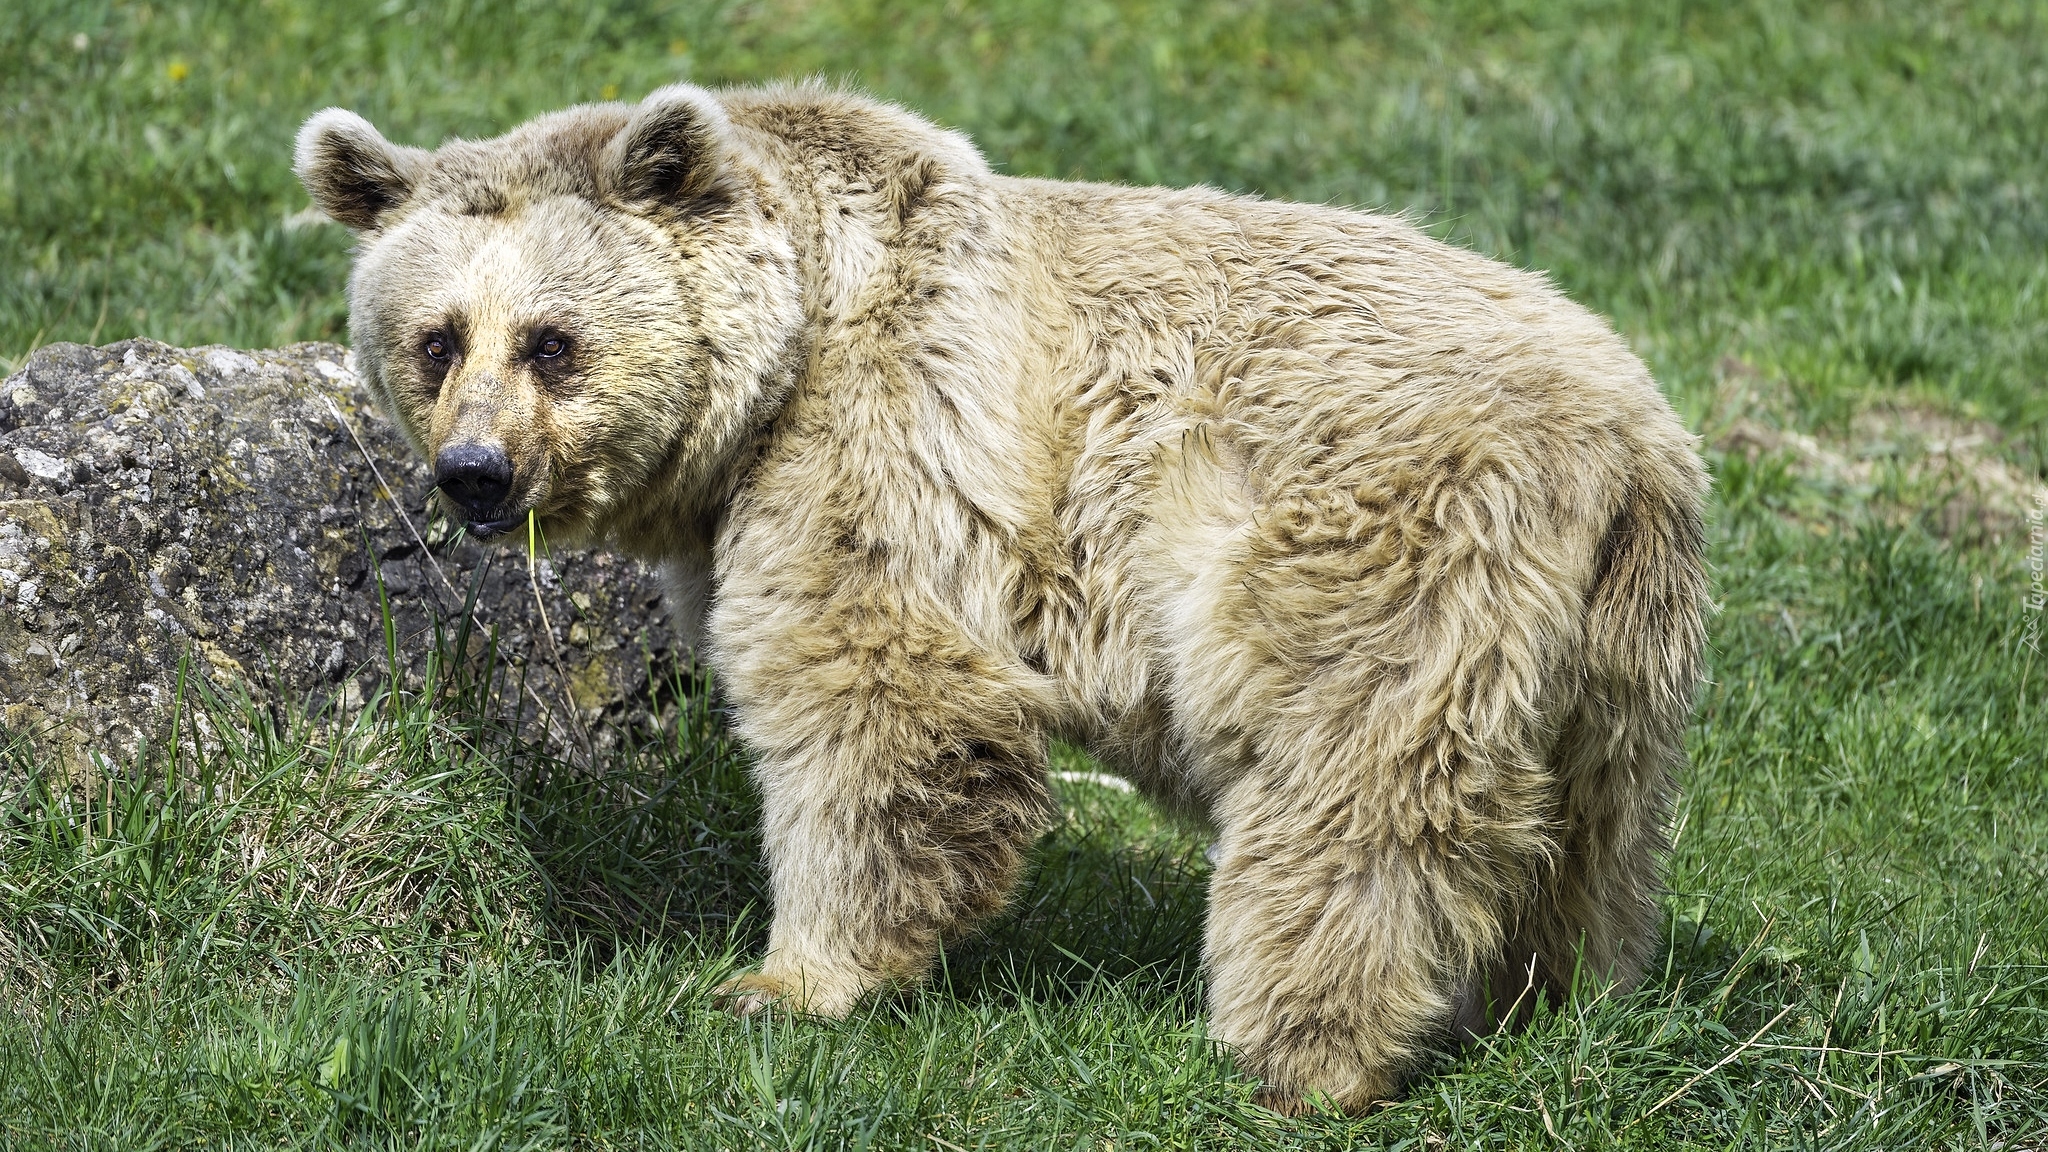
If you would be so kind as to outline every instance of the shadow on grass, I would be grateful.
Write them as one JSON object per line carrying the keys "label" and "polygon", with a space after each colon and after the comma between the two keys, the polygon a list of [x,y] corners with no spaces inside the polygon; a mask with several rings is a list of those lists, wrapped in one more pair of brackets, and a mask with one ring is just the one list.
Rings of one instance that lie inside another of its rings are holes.
{"label": "shadow on grass", "polygon": [[[620,947],[680,937],[756,959],[765,946],[771,903],[760,838],[760,807],[741,753],[727,734],[706,683],[676,678],[659,727],[591,772],[528,748],[518,753],[508,777],[519,830],[548,888],[547,920],[555,931],[601,962]],[[1071,785],[1060,795],[1062,816],[1040,844],[1009,911],[947,947],[935,985],[957,997],[1070,1002],[1095,980],[1141,978],[1175,990],[1193,981],[1199,956],[1207,870],[1201,839],[1161,824],[1144,801],[1091,785]]]}
{"label": "shadow on grass", "polygon": [[546,889],[545,919],[559,936],[586,948],[600,963],[621,946],[681,937],[757,950],[765,940],[768,883],[760,847],[758,801],[746,777],[746,761],[727,736],[703,683],[678,679],[664,722],[607,756],[595,769],[576,766],[527,745],[515,752],[506,765],[510,808]]}
{"label": "shadow on grass", "polygon": [[967,1001],[1072,1003],[1101,981],[1142,982],[1148,992],[1173,997],[1198,995],[1200,955],[1208,873],[1202,837],[1166,824],[1143,800],[1085,785],[1061,785],[1062,818],[1038,846],[1029,872],[1008,913],[947,948],[937,985]]}

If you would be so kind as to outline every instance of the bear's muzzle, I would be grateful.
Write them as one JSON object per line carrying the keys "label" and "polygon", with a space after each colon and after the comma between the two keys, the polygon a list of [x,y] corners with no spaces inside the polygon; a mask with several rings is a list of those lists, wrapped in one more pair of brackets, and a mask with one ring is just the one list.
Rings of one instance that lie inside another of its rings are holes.
{"label": "bear's muzzle", "polygon": [[502,447],[492,444],[465,443],[444,447],[435,460],[435,484],[463,516],[466,529],[474,536],[487,539],[509,531],[518,518],[505,505],[513,486],[514,473],[511,460]]}

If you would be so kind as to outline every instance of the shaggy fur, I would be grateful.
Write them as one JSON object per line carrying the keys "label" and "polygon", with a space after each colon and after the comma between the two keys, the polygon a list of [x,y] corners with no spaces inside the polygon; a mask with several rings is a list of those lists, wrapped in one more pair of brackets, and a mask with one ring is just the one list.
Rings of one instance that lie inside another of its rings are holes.
{"label": "shaggy fur", "polygon": [[[550,537],[600,539],[667,565],[758,766],[776,911],[765,963],[727,989],[741,1011],[772,1001],[837,1016],[877,987],[919,980],[944,939],[1002,908],[1048,815],[1047,738],[1078,739],[1162,803],[1210,822],[1219,838],[1205,947],[1213,1027],[1283,1110],[1318,1092],[1354,1111],[1397,1090],[1404,1067],[1454,1026],[1481,1029],[1530,985],[1558,988],[1579,972],[1632,982],[1654,942],[1653,899],[1682,727],[1702,668],[1702,469],[1694,446],[1640,363],[1606,325],[1532,275],[1434,241],[1396,218],[1220,194],[994,176],[969,141],[886,104],[814,86],[710,92],[686,86],[542,117],[496,140],[399,149],[349,112],[323,111],[301,132],[297,171],[319,206],[362,234],[351,289],[353,333],[367,377],[423,453],[480,443],[505,449],[517,476],[497,521],[535,510]],[[541,332],[567,339],[567,358],[535,353]]]}

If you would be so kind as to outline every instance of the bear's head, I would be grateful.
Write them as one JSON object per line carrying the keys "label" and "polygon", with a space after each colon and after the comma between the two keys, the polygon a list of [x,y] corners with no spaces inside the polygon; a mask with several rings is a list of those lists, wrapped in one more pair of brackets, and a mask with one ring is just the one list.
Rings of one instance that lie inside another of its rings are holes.
{"label": "bear's head", "polygon": [[542,117],[494,140],[448,142],[436,151],[395,146],[356,114],[333,108],[312,116],[298,135],[295,170],[318,208],[359,234],[350,290],[350,329],[362,373],[380,401],[429,461],[445,508],[473,534],[486,539],[524,529],[530,512],[554,539],[610,538],[631,549],[657,551],[683,518],[702,516],[725,466],[786,388],[802,308],[795,261],[758,163],[712,93],[677,85],[654,92],[638,105],[587,105]]}

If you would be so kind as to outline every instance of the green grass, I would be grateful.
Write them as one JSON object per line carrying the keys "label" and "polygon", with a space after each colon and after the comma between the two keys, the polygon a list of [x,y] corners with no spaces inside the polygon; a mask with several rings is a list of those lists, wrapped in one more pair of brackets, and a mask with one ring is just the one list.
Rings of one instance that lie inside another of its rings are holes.
{"label": "green grass", "polygon": [[288,142],[307,112],[341,102],[408,143],[496,132],[539,110],[684,78],[710,83],[818,73],[848,79],[970,131],[1008,172],[1224,187],[1410,211],[1439,234],[1536,268],[1617,321],[1712,447],[1719,612],[1671,873],[1666,948],[1641,992],[1549,1004],[1527,1031],[1430,1064],[1406,1100],[1363,1120],[1272,1118],[1201,1030],[1202,840],[1120,793],[1073,782],[1013,915],[950,950],[935,987],[834,1025],[725,1018],[706,989],[761,945],[766,900],[744,760],[702,708],[594,781],[507,742],[450,684],[389,698],[351,729],[200,699],[240,741],[205,761],[148,754],[82,789],[48,777],[20,739],[0,765],[0,1147],[720,1147],[1221,1147],[2048,1148],[2048,663],[2029,642],[2028,507],[2048,454],[2048,4],[1290,3],[736,4],[340,3],[23,3],[0,9],[0,358],[54,339],[264,343],[343,335],[347,237],[301,219]]}

